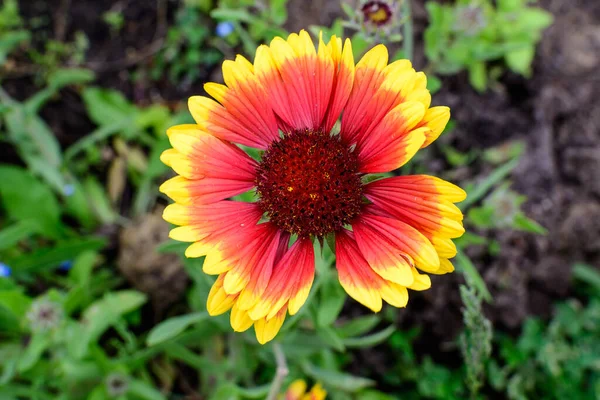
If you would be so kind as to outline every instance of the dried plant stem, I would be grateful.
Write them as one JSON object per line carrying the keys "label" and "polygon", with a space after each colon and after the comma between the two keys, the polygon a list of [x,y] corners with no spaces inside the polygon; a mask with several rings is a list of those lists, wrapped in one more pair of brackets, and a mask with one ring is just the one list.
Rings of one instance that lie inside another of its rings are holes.
{"label": "dried plant stem", "polygon": [[285,355],[279,343],[273,343],[273,350],[277,366],[275,376],[272,383],[271,388],[267,397],[266,400],[276,400],[279,393],[280,393],[281,387],[285,378],[288,374],[288,369],[286,361]]}

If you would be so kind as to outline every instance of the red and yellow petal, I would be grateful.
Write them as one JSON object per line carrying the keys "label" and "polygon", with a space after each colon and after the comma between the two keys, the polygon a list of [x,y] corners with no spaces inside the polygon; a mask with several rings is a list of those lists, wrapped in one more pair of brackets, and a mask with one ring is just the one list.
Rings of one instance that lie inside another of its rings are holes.
{"label": "red and yellow petal", "polygon": [[357,244],[353,233],[344,229],[336,234],[336,266],[340,283],[347,293],[357,301],[376,312],[381,310],[383,300],[396,307],[402,307],[406,306],[408,299],[408,293],[405,286],[397,284],[382,277],[375,272],[364,257]]}
{"label": "red and yellow petal", "polygon": [[[365,118],[362,122],[363,125],[356,136],[356,141],[359,142],[370,135],[373,131],[382,121],[388,113],[401,104],[407,101],[413,101],[412,97],[426,103],[420,96],[412,96],[408,98],[416,84],[419,76],[412,67],[410,61],[406,60],[398,60],[386,66],[383,71],[384,78],[380,85],[373,96],[362,100],[361,105]],[[428,103],[422,105],[428,108]]]}
{"label": "red and yellow petal", "polygon": [[386,279],[404,286],[409,286],[413,284],[414,278],[412,271],[413,265],[423,270],[434,270],[439,268],[439,257],[435,249],[427,238],[416,229],[401,221],[372,213],[378,211],[372,206],[367,206],[362,213],[352,225],[358,245],[364,257],[375,271],[381,276]]}
{"label": "red and yellow petal", "polygon": [[229,250],[230,254],[239,257],[236,265],[228,272],[228,276],[224,283],[224,287],[227,293],[231,294],[243,292],[238,300],[240,308],[246,310],[253,306],[259,296],[264,292],[271,277],[275,259],[280,242],[280,231],[270,223],[266,223],[257,226],[245,233],[245,237],[251,237],[252,241],[247,241]]}
{"label": "red and yellow petal", "polygon": [[204,204],[213,203],[222,200],[247,192],[254,186],[254,182],[243,181],[230,179],[212,178],[207,178],[195,180],[191,180],[187,179],[182,176],[176,176],[163,183],[159,189],[163,193],[175,201],[181,204]]}
{"label": "red and yellow petal", "polygon": [[268,320],[272,318],[283,308],[289,311],[291,315],[295,314],[304,303],[311,288],[314,277],[314,251],[311,239],[298,239],[284,255],[275,268],[266,290],[259,301],[250,311],[250,315],[252,319],[257,320],[266,317]]}
{"label": "red and yellow petal", "polygon": [[333,61],[335,70],[334,77],[333,88],[323,127],[324,132],[330,132],[339,118],[348,100],[354,84],[355,66],[351,43],[349,39],[346,39],[342,47],[342,40],[334,35],[331,39],[327,46]]}
{"label": "red and yellow petal", "polygon": [[369,112],[372,111],[367,105],[368,99],[373,98],[385,78],[384,69],[387,66],[388,56],[387,48],[382,45],[377,45],[367,52],[356,65],[352,91],[343,112],[340,135],[347,143],[351,144],[356,142],[357,138],[369,121],[367,120]]}
{"label": "red and yellow petal", "polygon": [[230,143],[225,142],[208,133],[197,125],[177,125],[168,129],[167,134],[174,149],[168,149],[162,154],[161,159],[164,163],[174,169],[176,173],[188,179],[200,179],[208,177],[237,180],[247,182],[252,182],[255,175],[256,162],[243,151]]}
{"label": "red and yellow petal", "polygon": [[[447,238],[455,238],[461,236],[464,232],[462,221],[463,217],[462,212],[453,204],[452,199],[463,199],[464,191],[450,183],[444,182],[437,178],[422,175],[420,176],[403,176],[387,178],[372,182],[364,186],[364,195],[379,208],[393,216],[409,224],[422,232]],[[451,195],[445,195],[443,190],[448,190]],[[462,197],[453,197],[455,192]]]}
{"label": "red and yellow petal", "polygon": [[214,316],[222,314],[226,312],[233,307],[234,304],[237,297],[236,295],[231,295],[227,294],[223,288],[223,282],[225,278],[225,274],[219,276],[213,285],[209,293],[207,301],[207,310],[210,315]]}
{"label": "red and yellow petal", "polygon": [[239,332],[243,332],[250,328],[255,322],[249,317],[247,310],[243,310],[239,308],[238,302],[236,302],[231,309],[230,319],[230,323],[234,331]]}
{"label": "red and yellow petal", "polygon": [[466,197],[466,193],[459,187],[435,177],[423,175],[414,175],[387,178],[369,183],[364,188],[364,196],[373,203],[373,210],[381,214],[390,216],[404,222],[422,233],[429,241],[437,253],[440,259],[440,265],[422,265],[417,267],[429,273],[445,273],[450,272],[454,269],[447,259],[456,256],[456,247],[451,239],[459,237],[464,233],[462,221],[463,217],[462,212],[452,203],[463,201]]}
{"label": "red and yellow petal", "polygon": [[449,107],[443,106],[436,106],[428,109],[425,114],[423,119],[419,125],[419,127],[423,126],[429,128],[429,130],[426,136],[426,139],[422,147],[426,147],[428,146],[439,137],[442,132],[445,128],[450,118],[450,111]]}
{"label": "red and yellow petal", "polygon": [[364,136],[362,140],[357,143],[356,149],[360,163],[359,170],[364,173],[372,173],[389,172],[402,166],[412,158],[421,147],[425,140],[426,127],[414,129],[416,125],[422,118],[425,112],[423,105],[418,102],[404,102],[389,112],[377,127],[368,135]]}
{"label": "red and yellow petal", "polygon": [[279,127],[283,130],[291,130],[298,131],[307,129],[314,130],[321,128],[331,97],[334,79],[334,63],[330,52],[322,42],[317,51],[308,33],[303,30],[298,34],[292,33],[287,40],[277,37],[273,39],[269,46],[260,46],[257,51],[254,63],[254,69],[269,97],[274,111],[283,122]]}
{"label": "red and yellow petal", "polygon": [[[217,250],[230,249],[233,253],[248,240],[252,240],[252,236],[248,234],[251,228],[256,225],[262,216],[263,212],[257,204],[233,201],[221,201],[216,203],[201,205],[184,205],[176,203],[167,206],[163,213],[163,218],[168,222],[182,226],[172,230],[170,236],[178,240],[193,242],[186,251],[186,257],[199,257]],[[219,254],[220,259],[226,258],[223,254]]]}
{"label": "red and yellow petal", "polygon": [[284,400],[301,400],[301,397],[305,394],[307,387],[306,381],[299,379],[292,382],[286,391]]}
{"label": "red and yellow petal", "polygon": [[286,308],[280,308],[282,309],[278,312],[271,318],[264,317],[257,320],[254,323],[255,334],[257,339],[260,344],[264,344],[272,340],[277,334],[281,328],[285,319],[286,315]]}
{"label": "red and yellow petal", "polygon": [[188,105],[196,123],[213,135],[221,139],[261,149],[266,149],[270,143],[278,138],[278,132],[276,120],[267,93],[255,75],[253,65],[243,57],[238,55],[234,61],[226,60],[223,64],[223,77],[226,85],[207,83],[204,89],[217,101],[201,96],[194,96],[189,99]]}

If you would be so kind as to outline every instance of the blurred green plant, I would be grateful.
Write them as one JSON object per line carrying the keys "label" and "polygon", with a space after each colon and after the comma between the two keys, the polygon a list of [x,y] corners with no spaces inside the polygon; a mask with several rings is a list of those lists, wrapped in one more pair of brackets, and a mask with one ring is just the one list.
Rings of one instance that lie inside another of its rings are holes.
{"label": "blurred green plant", "polygon": [[508,398],[512,400],[522,400],[531,398],[560,399],[568,398],[578,400],[599,398],[600,394],[600,292],[596,282],[600,282],[600,274],[596,268],[580,264],[574,268],[574,277],[583,284],[591,296],[585,304],[575,298],[556,304],[554,316],[548,324],[538,318],[530,318],[525,322],[521,336],[516,342],[505,334],[498,335],[500,359],[491,360],[488,366],[488,373],[492,387],[498,391],[506,391]]}
{"label": "blurred green plant", "polygon": [[344,13],[344,18],[336,18],[331,27],[314,25],[308,27],[315,37],[323,34],[324,40],[328,40],[333,34],[339,37],[345,37],[345,29],[354,32],[351,36],[353,52],[357,61],[367,49],[377,44],[381,43],[393,49],[397,49],[390,57],[390,61],[406,58],[413,59],[413,32],[411,6],[410,0],[386,0],[376,1],[362,0],[358,2],[350,2],[341,0],[340,4]]}
{"label": "blurred green plant", "polygon": [[160,80],[165,74],[172,83],[187,86],[196,81],[204,69],[216,65],[223,57],[222,53],[210,44],[212,36],[210,28],[210,19],[203,11],[202,7],[187,5],[183,2],[175,14],[175,23],[168,28],[165,44],[154,58],[152,67],[150,71],[150,77],[154,80]]}
{"label": "blurred green plant", "polygon": [[530,7],[531,0],[500,0],[495,3],[489,0],[456,0],[454,4],[441,4],[430,0],[426,5],[430,20],[430,24],[425,32],[425,52],[430,64],[429,68],[432,72],[443,75],[455,74],[463,70],[468,70],[470,84],[479,91],[484,91],[489,85],[489,81],[498,77],[503,69],[498,67],[491,68],[487,63],[501,59],[509,69],[527,77],[531,76],[531,66],[537,42],[541,39],[541,34],[553,21],[551,14],[539,8]]}
{"label": "blurred green plant", "polygon": [[492,326],[490,321],[484,316],[481,306],[481,296],[477,294],[473,285],[469,284],[466,286],[461,284],[460,289],[461,298],[464,306],[462,311],[465,326],[465,330],[459,339],[460,347],[463,358],[465,362],[466,372],[466,384],[472,398],[475,399],[484,382],[484,375],[486,363],[491,354],[492,346]]}
{"label": "blurred green plant", "polygon": [[211,17],[218,21],[232,24],[233,28],[231,34],[227,35],[223,38],[228,46],[237,47],[240,43],[244,50],[245,54],[252,56],[259,44],[270,42],[275,36],[281,36],[285,37],[287,33],[283,26],[288,17],[287,10],[287,0],[263,0],[259,1],[249,0],[220,0],[217,7],[210,12]]}
{"label": "blurred green plant", "polygon": [[23,22],[20,16],[17,0],[5,0],[0,7],[0,65],[3,65],[6,61],[8,55],[22,44],[27,43],[31,37],[29,30],[23,29]]}
{"label": "blurred green plant", "polygon": [[89,41],[87,37],[84,33],[79,31],[75,33],[73,41],[68,42],[50,39],[45,41],[42,51],[32,47],[28,49],[28,55],[39,70],[37,73],[38,81],[42,82],[51,74],[59,70],[65,66],[74,67],[81,66],[85,61],[85,56],[89,46]]}

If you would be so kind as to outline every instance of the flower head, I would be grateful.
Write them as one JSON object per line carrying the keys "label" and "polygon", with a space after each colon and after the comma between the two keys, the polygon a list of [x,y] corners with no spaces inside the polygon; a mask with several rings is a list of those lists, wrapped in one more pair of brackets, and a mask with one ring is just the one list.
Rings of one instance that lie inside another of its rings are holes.
{"label": "flower head", "polygon": [[7,277],[11,276],[12,272],[12,270],[7,264],[0,262],[0,277]]}
{"label": "flower head", "polygon": [[65,184],[63,188],[63,192],[64,196],[68,197],[72,196],[75,192],[75,186],[72,184]]}
{"label": "flower head", "polygon": [[280,400],[325,400],[327,393],[322,387],[319,383],[315,384],[308,393],[306,392],[307,386],[306,381],[299,379],[292,382],[285,393],[284,397]]}
{"label": "flower head", "polygon": [[44,298],[36,300],[32,303],[29,310],[26,315],[28,321],[30,326],[33,331],[47,331],[58,327],[64,319],[64,312],[61,305],[53,301]]}
{"label": "flower head", "polygon": [[218,37],[224,37],[222,38],[229,36],[235,29],[234,24],[228,21],[222,21],[224,22],[219,22],[216,27],[215,31]]}
{"label": "flower head", "polygon": [[[211,316],[231,310],[230,322],[235,331],[244,331],[253,326],[261,344],[274,338],[288,313],[294,315],[306,301],[315,275],[314,240],[334,236],[339,281],[349,295],[377,313],[384,301],[401,308],[408,303],[408,289],[422,290],[430,287],[429,277],[419,271],[441,275],[454,270],[449,260],[457,251],[451,240],[464,233],[461,211],[453,204],[466,198],[463,190],[438,178],[424,175],[398,176],[369,182],[368,175],[393,171],[407,163],[417,151],[435,141],[450,118],[448,107],[432,107],[424,73],[415,71],[407,59],[388,64],[388,51],[382,44],[373,48],[355,65],[350,41],[334,37],[316,48],[307,32],[303,31],[258,47],[253,64],[242,56],[222,64],[225,84],[207,83],[204,88],[213,98],[197,96],[189,98],[189,107],[196,124],[173,126],[167,133],[173,148],[165,151],[160,158],[179,175],[163,183],[160,190],[176,201],[165,209],[164,219],[178,226],[169,235],[176,240],[192,242],[185,252],[188,257],[204,257],[203,272],[218,275],[206,303]],[[244,202],[227,199],[254,190],[257,202]],[[255,160],[242,149],[248,146],[262,151]]]}
{"label": "flower head", "polygon": [[472,36],[477,35],[480,31],[486,27],[486,16],[483,9],[477,5],[466,5],[457,7],[455,13],[455,20],[454,29],[458,32],[463,33],[468,36]]}
{"label": "flower head", "polygon": [[105,380],[106,390],[109,396],[112,398],[121,396],[127,393],[129,386],[129,381],[128,377],[122,374],[117,372],[118,373],[113,373],[107,376]]}
{"label": "flower head", "polygon": [[367,1],[361,8],[363,15],[364,21],[377,26],[381,26],[389,23],[393,16],[394,9],[395,7],[389,1],[380,0],[376,1]]}

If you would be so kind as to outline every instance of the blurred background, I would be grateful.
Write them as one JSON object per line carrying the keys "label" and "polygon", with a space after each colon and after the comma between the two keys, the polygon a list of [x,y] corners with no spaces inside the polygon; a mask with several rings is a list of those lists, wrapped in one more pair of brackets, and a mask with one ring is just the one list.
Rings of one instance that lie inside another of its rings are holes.
{"label": "blurred background", "polygon": [[322,384],[331,399],[599,399],[600,391],[600,2],[581,0],[431,0],[425,1],[177,0],[1,0],[0,19],[0,399],[263,399],[270,396],[277,367],[271,347],[257,345],[253,333],[233,334],[226,316],[208,319],[204,306],[212,279],[201,272],[202,259],[184,259],[184,245],[168,239],[169,225],[160,217],[167,200],[157,188],[170,174],[158,157],[169,146],[164,130],[174,124],[192,122],[185,106],[188,96],[204,93],[202,86],[207,81],[222,82],[220,63],[241,53],[252,60],[257,45],[298,30],[351,37],[356,59],[376,43],[387,44],[392,59],[409,58],[416,69],[426,71],[434,105],[449,105],[453,117],[443,136],[399,172],[434,174],[462,186],[470,195],[462,204],[467,232],[458,242],[457,273],[434,277],[431,290],[412,293],[407,309],[387,308],[375,315],[346,296],[337,282],[330,253],[325,252],[311,297],[298,317],[288,318],[279,338],[289,371],[279,391],[282,396],[293,379]]}

